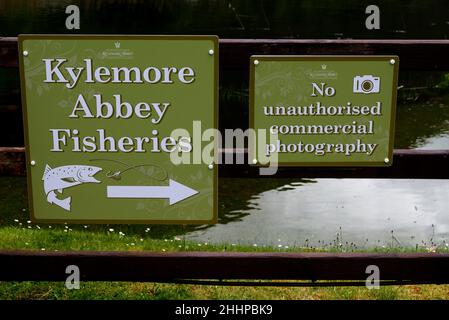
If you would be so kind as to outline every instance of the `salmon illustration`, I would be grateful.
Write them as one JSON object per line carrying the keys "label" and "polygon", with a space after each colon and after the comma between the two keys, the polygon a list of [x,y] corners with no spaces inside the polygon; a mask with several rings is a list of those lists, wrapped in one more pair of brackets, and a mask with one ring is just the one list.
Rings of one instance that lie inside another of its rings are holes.
{"label": "salmon illustration", "polygon": [[54,204],[70,212],[71,204],[71,196],[64,199],[58,199],[55,190],[62,194],[64,189],[79,185],[85,183],[98,183],[102,182],[93,177],[103,169],[101,168],[93,166],[77,165],[71,165],[52,168],[47,164],[44,171],[43,177],[45,194],[47,195],[47,200],[50,204]]}

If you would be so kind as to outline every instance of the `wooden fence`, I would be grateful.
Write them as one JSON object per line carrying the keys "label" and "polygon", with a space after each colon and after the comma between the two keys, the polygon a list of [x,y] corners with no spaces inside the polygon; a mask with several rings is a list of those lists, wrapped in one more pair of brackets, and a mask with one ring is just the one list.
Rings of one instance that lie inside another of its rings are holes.
{"label": "wooden fence", "polygon": [[[327,280],[320,285],[362,285],[367,276],[365,271],[368,264],[380,267],[382,284],[439,283],[449,283],[449,254],[430,253],[426,254],[298,253],[261,253],[193,252],[171,253],[127,252],[68,252],[12,251],[2,250],[0,254],[0,280],[10,281],[37,280],[66,280],[65,268],[72,264],[80,267],[82,281],[149,281],[238,285],[317,285],[317,282],[259,282],[234,280]],[[337,40],[221,39],[220,44],[220,77],[229,72],[248,80],[249,56],[255,54],[334,54],[372,54],[396,54],[401,58],[400,70],[449,70],[449,40]],[[394,165],[388,168],[280,168],[275,177],[303,178],[307,177],[364,178],[418,178],[449,179],[449,150],[394,150]],[[0,147],[0,175],[25,175],[25,156],[23,146],[11,147]],[[17,38],[0,38],[0,68],[18,68]],[[219,177],[258,177],[258,169],[245,165],[223,165],[219,166]],[[20,105],[0,102],[0,108],[6,108],[12,112],[21,112]],[[221,150],[222,153],[238,153],[246,150]],[[17,127],[17,135],[23,128]]]}

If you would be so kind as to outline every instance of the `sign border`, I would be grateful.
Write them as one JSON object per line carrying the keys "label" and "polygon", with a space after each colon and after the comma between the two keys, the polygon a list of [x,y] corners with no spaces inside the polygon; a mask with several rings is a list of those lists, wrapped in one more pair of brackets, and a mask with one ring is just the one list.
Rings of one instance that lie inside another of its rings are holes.
{"label": "sign border", "polygon": [[216,224],[218,220],[218,169],[217,167],[218,145],[216,137],[214,139],[214,155],[215,159],[213,169],[213,214],[212,219],[208,220],[125,220],[90,219],[86,220],[82,219],[78,220],[64,219],[37,219],[34,214],[33,198],[31,178],[31,160],[29,147],[28,117],[26,99],[26,90],[24,68],[23,41],[31,39],[33,40],[58,39],[65,40],[76,39],[85,40],[106,39],[129,40],[213,40],[214,60],[214,118],[213,123],[214,129],[218,130],[218,112],[219,105],[218,101],[219,97],[218,93],[219,81],[219,38],[215,35],[117,35],[79,34],[75,35],[53,34],[20,34],[18,37],[18,48],[22,109],[25,144],[25,148],[27,179],[28,202],[31,221],[41,223],[57,223],[84,224],[138,224],[193,225]]}
{"label": "sign border", "polygon": [[[351,162],[275,162],[280,167],[390,167],[393,163],[393,157],[394,141],[397,100],[397,91],[399,64],[399,56],[393,55],[250,55],[249,78],[249,128],[254,130],[255,86],[255,67],[254,60],[263,61],[312,61],[317,60],[346,61],[350,60],[365,61],[384,61],[395,59],[396,61],[393,66],[393,83],[391,107],[389,146],[388,156],[389,162],[387,163],[379,161],[373,162],[360,162],[362,161]],[[264,167],[259,162],[255,164],[250,164],[251,166]]]}

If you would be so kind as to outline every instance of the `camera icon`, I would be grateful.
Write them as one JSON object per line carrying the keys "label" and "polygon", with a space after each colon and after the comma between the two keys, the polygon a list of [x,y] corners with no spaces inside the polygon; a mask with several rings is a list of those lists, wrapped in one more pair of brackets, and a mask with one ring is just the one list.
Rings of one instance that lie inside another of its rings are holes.
{"label": "camera icon", "polygon": [[365,75],[361,76],[356,76],[354,77],[353,86],[353,92],[356,93],[362,93],[366,94],[373,93],[379,93],[380,89],[380,77],[376,77],[371,75]]}

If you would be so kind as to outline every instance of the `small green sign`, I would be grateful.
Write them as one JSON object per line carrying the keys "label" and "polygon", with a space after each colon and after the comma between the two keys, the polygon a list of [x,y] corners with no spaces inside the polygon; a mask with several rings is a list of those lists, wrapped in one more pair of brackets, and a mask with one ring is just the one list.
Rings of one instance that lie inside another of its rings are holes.
{"label": "small green sign", "polygon": [[[176,156],[189,156],[197,150],[210,145],[210,141],[191,142],[195,122],[201,124],[201,128],[214,130],[217,126],[218,91],[218,38],[213,36],[99,36],[23,35],[19,37],[19,50],[30,206],[32,220],[40,222],[101,223],[159,223],[196,224],[215,223],[217,215],[217,168],[209,163],[176,161]],[[210,148],[214,152],[216,144]]]}
{"label": "small green sign", "polygon": [[397,81],[399,58],[395,56],[252,56],[250,64],[250,126],[254,129],[265,129],[267,142],[254,144],[254,152],[282,166],[388,166],[392,164]]}

